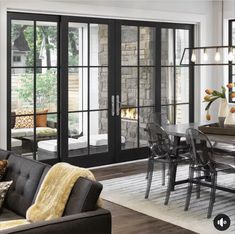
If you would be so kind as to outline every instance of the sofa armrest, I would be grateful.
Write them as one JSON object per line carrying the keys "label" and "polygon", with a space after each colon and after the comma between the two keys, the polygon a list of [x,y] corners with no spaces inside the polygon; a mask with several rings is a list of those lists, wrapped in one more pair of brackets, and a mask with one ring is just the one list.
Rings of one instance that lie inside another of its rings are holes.
{"label": "sofa armrest", "polygon": [[13,228],[7,229],[3,231],[0,231],[1,234],[14,234],[12,233],[19,234],[46,234],[50,233],[57,234],[63,234],[67,233],[72,234],[111,234],[111,214],[109,211],[102,208],[98,208],[97,210],[66,216],[56,219],[48,221],[44,221],[20,226]]}

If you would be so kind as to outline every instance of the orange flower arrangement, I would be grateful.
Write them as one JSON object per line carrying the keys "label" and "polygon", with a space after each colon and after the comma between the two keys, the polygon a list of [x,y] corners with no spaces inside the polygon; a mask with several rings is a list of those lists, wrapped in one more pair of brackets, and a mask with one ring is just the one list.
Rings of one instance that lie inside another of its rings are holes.
{"label": "orange flower arrangement", "polygon": [[[235,87],[235,83],[229,83],[228,85],[227,83],[227,88],[231,90],[231,89]],[[235,98],[235,92],[231,91],[230,93],[230,97],[233,98]]]}
{"label": "orange flower arrangement", "polygon": [[[205,91],[206,95],[204,97],[204,102],[208,102],[208,103],[205,109],[207,111],[206,114],[206,118],[208,121],[211,120],[211,116],[209,112],[209,109],[212,103],[216,100],[220,98],[226,98],[226,89],[223,85],[221,88],[222,89],[221,92],[217,91],[218,90],[206,89]],[[230,90],[235,87],[235,83],[229,83],[225,86]],[[231,91],[230,93],[230,97],[233,98],[235,98],[235,92]],[[233,113],[235,113],[235,108],[234,106],[230,111]],[[232,112],[233,110],[234,112]]]}
{"label": "orange flower arrangement", "polygon": [[230,110],[231,113],[235,113],[235,107],[232,107]]}

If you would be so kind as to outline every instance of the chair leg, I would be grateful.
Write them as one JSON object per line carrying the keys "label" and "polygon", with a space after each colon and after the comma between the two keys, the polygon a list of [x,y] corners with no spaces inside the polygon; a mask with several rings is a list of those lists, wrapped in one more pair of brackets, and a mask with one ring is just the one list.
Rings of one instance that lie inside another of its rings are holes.
{"label": "chair leg", "polygon": [[168,184],[166,194],[164,205],[168,205],[169,200],[172,189],[173,183],[175,182],[174,177],[174,169],[175,165],[172,163],[170,163],[169,166],[169,171]]}
{"label": "chair leg", "polygon": [[[178,164],[177,163],[173,163],[175,164],[172,164],[172,170],[171,174],[172,172],[171,176],[174,182],[175,182],[176,178],[177,168]],[[171,185],[171,191],[174,191],[175,185],[176,184],[172,182]]]}
{"label": "chair leg", "polygon": [[162,163],[162,186],[166,185],[165,184],[165,173],[166,167],[165,163]]}
{"label": "chair leg", "polygon": [[151,158],[149,160],[149,170],[148,175],[147,186],[145,195],[145,199],[147,199],[149,196],[149,194],[151,186],[153,173],[154,167],[154,160],[155,159]]}
{"label": "chair leg", "polygon": [[215,202],[216,184],[217,186],[217,174],[216,172],[212,174],[211,180],[211,184],[212,188],[211,186],[210,200],[208,209],[207,218],[211,218],[212,213],[214,204]]}
{"label": "chair leg", "polygon": [[147,166],[147,170],[146,179],[148,179],[150,169],[151,165],[151,157],[148,158]]}
{"label": "chair leg", "polygon": [[189,207],[191,197],[193,185],[192,181],[193,182],[194,173],[194,169],[190,166],[189,171],[189,179],[187,193],[186,201],[184,210],[187,211]]}
{"label": "chair leg", "polygon": [[199,199],[200,197],[200,186],[199,182],[200,184],[201,171],[197,171],[197,180],[198,184],[196,184],[196,195],[197,193],[196,198]]}

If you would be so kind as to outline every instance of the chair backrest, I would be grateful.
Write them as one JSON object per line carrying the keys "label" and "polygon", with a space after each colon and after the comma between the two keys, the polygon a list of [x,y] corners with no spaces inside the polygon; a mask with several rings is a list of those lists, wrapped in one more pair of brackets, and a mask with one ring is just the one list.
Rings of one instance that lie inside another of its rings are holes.
{"label": "chair backrest", "polygon": [[166,113],[158,112],[153,112],[149,115],[148,122],[150,123],[154,123],[164,127],[165,126],[169,124],[170,123],[167,117],[167,114]]}
{"label": "chair backrest", "polygon": [[149,145],[152,152],[157,156],[162,156],[168,154],[170,154],[169,153],[171,149],[171,141],[169,137],[169,136],[161,126],[155,123],[148,123],[146,126],[146,130],[147,132]]}
{"label": "chair backrest", "polygon": [[213,159],[212,161],[213,155],[213,148],[211,143],[207,136],[202,132],[196,129],[190,128],[186,130],[186,138],[187,142],[190,146],[190,150],[191,154],[190,154],[193,164],[200,166],[208,166],[211,168],[209,169],[214,169],[213,164]]}

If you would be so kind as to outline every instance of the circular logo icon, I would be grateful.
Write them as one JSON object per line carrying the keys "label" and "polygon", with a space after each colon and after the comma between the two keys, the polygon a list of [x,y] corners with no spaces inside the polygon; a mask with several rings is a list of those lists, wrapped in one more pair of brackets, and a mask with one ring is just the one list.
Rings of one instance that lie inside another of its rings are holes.
{"label": "circular logo icon", "polygon": [[227,230],[230,226],[231,221],[229,217],[227,215],[223,214],[218,214],[214,219],[214,225],[217,230],[222,231]]}

